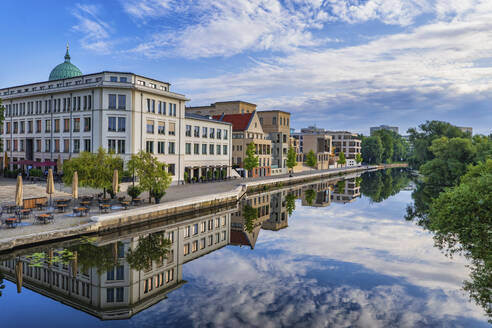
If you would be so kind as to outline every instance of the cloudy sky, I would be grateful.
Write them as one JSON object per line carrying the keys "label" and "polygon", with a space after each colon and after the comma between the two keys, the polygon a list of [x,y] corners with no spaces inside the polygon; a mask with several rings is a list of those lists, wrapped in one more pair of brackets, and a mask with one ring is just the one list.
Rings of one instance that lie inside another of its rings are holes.
{"label": "cloudy sky", "polygon": [[3,0],[2,5],[3,18],[0,22],[4,47],[0,54],[0,87],[46,80],[52,67],[62,61],[66,42],[70,42],[72,61],[85,73],[107,70],[129,71],[171,82],[174,91],[183,93],[192,99],[189,105],[202,105],[217,101],[240,99],[258,104],[259,109],[279,109],[293,112],[293,127],[298,128],[313,124],[331,129],[347,129],[368,134],[368,126],[383,124],[398,125],[402,132],[426,120],[435,119],[445,120],[460,126],[473,126],[477,133],[491,133],[492,67],[492,0],[189,0],[25,1]]}

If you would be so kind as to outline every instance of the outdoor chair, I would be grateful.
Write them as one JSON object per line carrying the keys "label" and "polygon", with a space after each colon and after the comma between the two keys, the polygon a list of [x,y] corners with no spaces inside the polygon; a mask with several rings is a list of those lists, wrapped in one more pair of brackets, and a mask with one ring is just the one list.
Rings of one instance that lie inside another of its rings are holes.
{"label": "outdoor chair", "polygon": [[101,213],[103,212],[107,213],[111,210],[111,206],[108,204],[99,204],[99,208]]}
{"label": "outdoor chair", "polygon": [[8,228],[15,228],[17,223],[17,218],[15,217],[10,217],[8,218],[7,218],[3,221],[7,227]]}

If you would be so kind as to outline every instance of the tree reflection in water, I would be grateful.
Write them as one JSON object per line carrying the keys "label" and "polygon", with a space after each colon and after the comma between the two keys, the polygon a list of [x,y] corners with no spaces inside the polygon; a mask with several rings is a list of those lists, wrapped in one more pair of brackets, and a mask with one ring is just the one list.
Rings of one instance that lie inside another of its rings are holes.
{"label": "tree reflection in water", "polygon": [[131,268],[138,270],[145,270],[151,267],[153,261],[162,261],[163,258],[165,258],[169,251],[171,244],[169,240],[165,238],[163,232],[156,233],[152,233],[144,237],[139,239],[138,244],[135,249],[131,249],[128,251],[126,259]]}

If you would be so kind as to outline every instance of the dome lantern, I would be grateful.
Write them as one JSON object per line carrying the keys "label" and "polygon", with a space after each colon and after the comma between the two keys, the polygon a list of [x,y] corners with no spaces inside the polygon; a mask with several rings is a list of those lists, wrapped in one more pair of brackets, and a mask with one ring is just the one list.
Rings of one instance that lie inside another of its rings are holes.
{"label": "dome lantern", "polygon": [[64,57],[65,61],[62,63],[56,66],[51,72],[49,76],[50,81],[80,76],[83,74],[82,73],[79,68],[72,64],[70,61],[71,58],[69,52],[69,46],[67,42],[66,53]]}

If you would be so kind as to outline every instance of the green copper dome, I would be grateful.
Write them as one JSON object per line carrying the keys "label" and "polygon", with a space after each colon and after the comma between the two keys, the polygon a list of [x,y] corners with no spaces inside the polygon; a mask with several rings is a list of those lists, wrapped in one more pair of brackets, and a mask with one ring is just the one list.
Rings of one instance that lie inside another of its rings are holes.
{"label": "green copper dome", "polygon": [[82,74],[82,72],[74,65],[70,62],[70,57],[68,49],[68,44],[67,46],[67,50],[65,56],[65,61],[62,63],[56,66],[51,72],[49,78],[50,81],[55,80],[75,77],[83,75]]}

